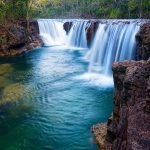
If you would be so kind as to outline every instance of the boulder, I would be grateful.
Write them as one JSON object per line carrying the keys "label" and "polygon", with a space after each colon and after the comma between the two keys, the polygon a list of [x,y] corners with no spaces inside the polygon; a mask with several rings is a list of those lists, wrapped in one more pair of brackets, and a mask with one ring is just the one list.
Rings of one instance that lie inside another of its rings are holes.
{"label": "boulder", "polygon": [[17,102],[17,101],[22,99],[24,96],[26,90],[26,86],[19,83],[14,83],[16,84],[11,84],[5,87],[2,93],[1,99],[0,101],[0,105],[4,105],[8,103],[13,103]]}
{"label": "boulder", "polygon": [[90,47],[90,46],[95,35],[99,24],[99,21],[90,21],[90,26],[86,29],[87,39],[87,43],[89,47]]}
{"label": "boulder", "polygon": [[63,25],[63,27],[67,34],[68,34],[73,24],[73,22],[65,22]]}

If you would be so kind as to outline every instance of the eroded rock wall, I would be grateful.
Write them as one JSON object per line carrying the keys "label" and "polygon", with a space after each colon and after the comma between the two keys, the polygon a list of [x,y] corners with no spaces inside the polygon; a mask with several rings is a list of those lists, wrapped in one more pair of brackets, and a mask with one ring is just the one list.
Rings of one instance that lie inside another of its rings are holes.
{"label": "eroded rock wall", "polygon": [[91,21],[90,25],[86,30],[86,32],[87,36],[86,34],[87,39],[87,43],[90,48],[91,45],[93,40],[99,25],[99,21]]}
{"label": "eroded rock wall", "polygon": [[107,131],[105,137],[102,133],[101,135],[102,125],[99,125],[99,134],[95,134],[98,127],[94,127],[93,130],[96,140],[99,137],[105,139],[103,143],[101,141],[97,140],[98,145],[100,145],[101,149],[108,150],[149,150],[150,146],[150,60],[147,61],[129,61],[114,63],[113,68],[113,73],[115,86],[114,103],[114,109],[112,117],[107,124]]}
{"label": "eroded rock wall", "polygon": [[[107,133],[107,137],[109,137],[109,133],[113,133],[115,135],[113,139],[111,139],[112,145],[112,149],[115,150],[148,150],[150,146],[150,122],[149,105],[148,101],[150,100],[150,94],[149,96],[148,91],[150,88],[149,81],[150,83],[150,61],[138,61],[140,62],[132,61],[127,61],[129,62],[115,63],[113,66],[113,71],[115,87],[115,109],[114,109],[112,122],[108,127]],[[115,130],[114,128],[115,125]]]}
{"label": "eroded rock wall", "polygon": [[145,60],[149,59],[150,55],[150,21],[149,23],[145,23],[145,24],[141,26],[141,28],[139,32],[136,36],[137,41],[138,45],[137,56],[137,60]]}
{"label": "eroded rock wall", "polygon": [[39,36],[39,31],[37,21],[30,21],[29,25],[29,29],[27,29],[27,23],[25,22],[19,22],[18,24],[14,25],[15,24],[10,24],[6,26],[1,26],[0,29],[0,56],[10,56],[19,54],[28,50],[30,50],[37,47],[41,47],[43,43]]}

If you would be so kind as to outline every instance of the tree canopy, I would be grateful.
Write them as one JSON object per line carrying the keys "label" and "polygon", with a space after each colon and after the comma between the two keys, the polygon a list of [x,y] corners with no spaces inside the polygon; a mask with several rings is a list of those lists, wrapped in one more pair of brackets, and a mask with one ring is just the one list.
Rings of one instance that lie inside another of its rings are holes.
{"label": "tree canopy", "polygon": [[104,18],[102,19],[111,18],[150,18],[150,0],[0,0],[0,22],[12,21],[17,19],[42,18]]}

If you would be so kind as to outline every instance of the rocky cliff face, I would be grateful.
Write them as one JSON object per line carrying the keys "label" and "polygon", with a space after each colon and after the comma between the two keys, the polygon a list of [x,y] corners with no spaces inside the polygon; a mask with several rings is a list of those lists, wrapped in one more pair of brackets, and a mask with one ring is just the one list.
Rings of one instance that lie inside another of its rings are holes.
{"label": "rocky cliff face", "polygon": [[95,126],[93,127],[93,131],[97,141],[101,148],[101,149],[108,150],[149,150],[150,146],[150,60],[146,61],[128,61],[115,63],[113,66],[114,83],[115,83],[114,105],[115,105],[113,114],[111,119],[108,121],[106,130],[105,131],[105,135],[100,133],[104,130],[103,125]]}
{"label": "rocky cliff face", "polygon": [[95,35],[99,25],[99,21],[92,21],[90,25],[86,30],[87,38],[87,43],[89,47],[90,47],[90,46]]}
{"label": "rocky cliff face", "polygon": [[138,47],[137,58],[139,60],[144,59],[142,60],[147,60],[150,56],[150,23],[145,23],[141,28],[139,32],[136,37],[138,43]]}
{"label": "rocky cliff face", "polygon": [[[112,145],[112,149],[117,150],[148,150],[150,146],[150,116],[149,103],[150,97],[149,93],[150,85],[150,61],[142,61],[138,62],[132,61],[128,61],[130,62],[116,63],[113,65],[113,69],[115,88],[115,108],[113,113],[113,117],[112,121],[108,127],[107,134],[107,138],[113,143]],[[113,133],[113,137],[112,139],[112,135]]]}
{"label": "rocky cliff face", "polygon": [[27,30],[27,27],[26,22],[20,22],[19,24],[15,25],[13,24],[12,26],[11,24],[6,26],[1,26],[0,29],[0,56],[7,56],[19,54],[28,50],[30,50],[37,47],[41,47],[42,45],[42,41],[39,36],[39,32],[38,25],[36,21],[31,21],[29,24],[29,30]]}
{"label": "rocky cliff face", "polygon": [[138,45],[139,48],[137,52],[138,59],[144,59],[140,61],[132,61],[118,62],[113,64],[113,72],[115,89],[114,96],[114,110],[112,116],[106,124],[99,124],[92,127],[92,131],[94,134],[96,141],[99,146],[100,150],[149,150],[150,146],[150,58],[150,23],[147,23],[142,26],[140,31],[137,35]]}

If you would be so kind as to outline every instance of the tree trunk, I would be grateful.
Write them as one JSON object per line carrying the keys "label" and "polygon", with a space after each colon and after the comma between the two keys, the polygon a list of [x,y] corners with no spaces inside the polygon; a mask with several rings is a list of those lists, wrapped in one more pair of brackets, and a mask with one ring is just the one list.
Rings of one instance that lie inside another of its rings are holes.
{"label": "tree trunk", "polygon": [[28,34],[30,29],[29,28],[29,15],[30,3],[29,5],[30,1],[28,0],[27,1],[27,7],[26,18],[27,26],[27,30]]}
{"label": "tree trunk", "polygon": [[142,12],[143,0],[140,0],[140,4],[139,13],[139,17],[142,18],[143,16]]}
{"label": "tree trunk", "polygon": [[128,14],[129,20],[131,18],[131,14],[129,8],[128,10]]}

